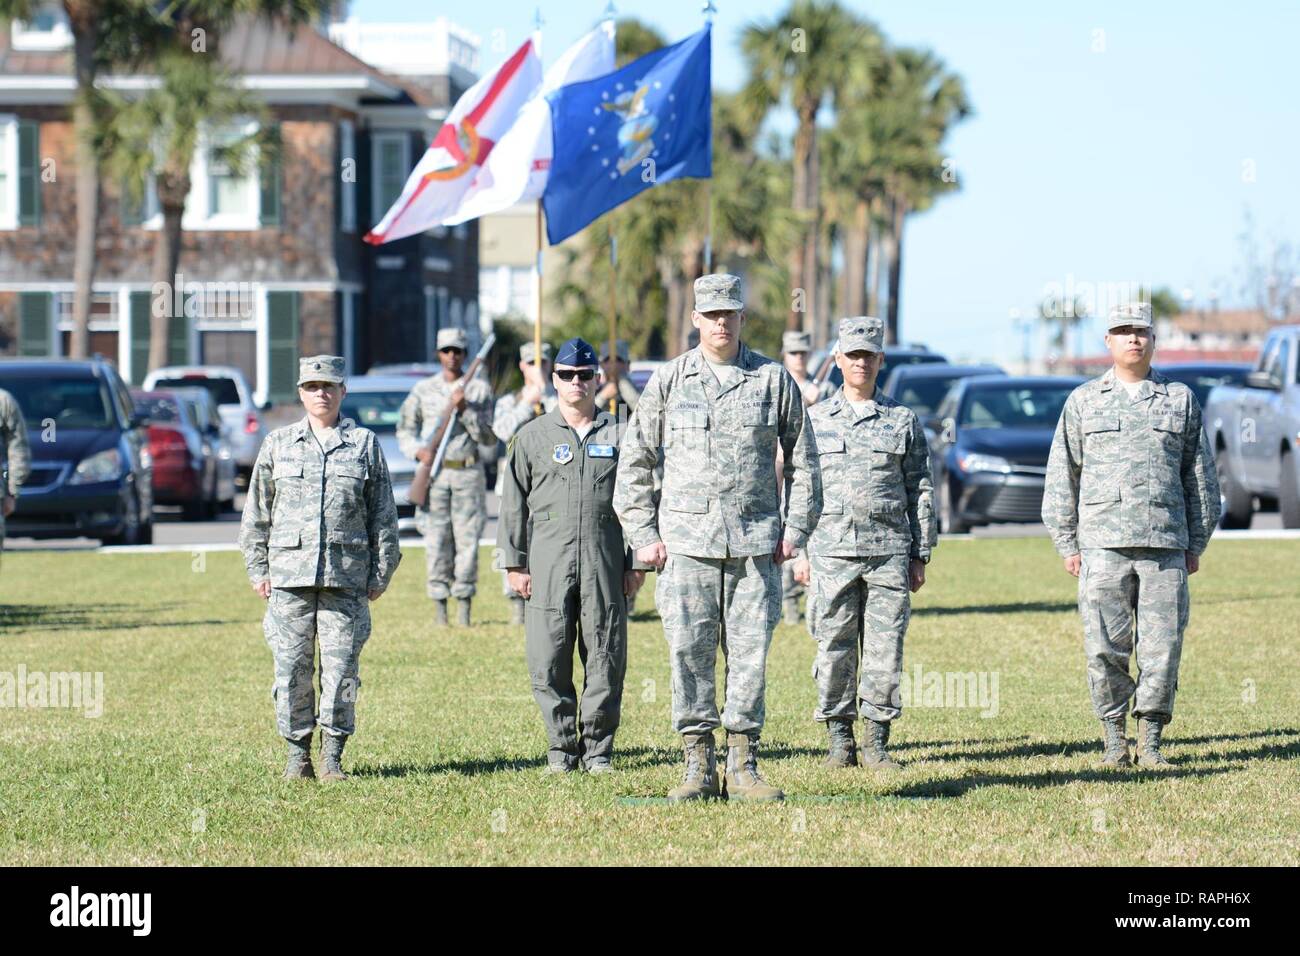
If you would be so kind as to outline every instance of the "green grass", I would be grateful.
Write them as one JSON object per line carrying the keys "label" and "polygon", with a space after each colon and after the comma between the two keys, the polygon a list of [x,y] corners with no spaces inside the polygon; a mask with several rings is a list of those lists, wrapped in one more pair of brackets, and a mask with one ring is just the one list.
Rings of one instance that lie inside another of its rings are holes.
{"label": "green grass", "polygon": [[1153,864],[1300,864],[1300,803],[1295,798],[1300,735],[1300,650],[1297,645],[1299,541],[1215,542],[1196,578],[1175,720],[1166,733],[1174,769],[1163,774],[1098,772],[1098,726],[1089,707],[1074,586],[1045,540],[946,541],[936,553],[908,635],[906,670],[997,672],[998,715],[951,707],[911,707],[894,729],[894,751],[908,766],[893,776],[821,769],[824,733],[813,721],[812,640],[802,628],[779,627],[769,660],[765,771],[791,798],[783,805],[668,805],[658,800],[678,780],[680,756],[669,718],[669,674],[663,636],[646,593],[631,630],[629,672],[614,776],[543,777],[545,742],[529,689],[520,629],[512,628],[485,548],[476,629],[435,631],[423,589],[423,554],[409,549],[391,592],[374,606],[374,632],[363,656],[358,728],[345,759],[354,779],[336,787],[280,781],[283,757],[269,698],[273,667],[260,627],[262,604],[249,589],[237,554],[209,554],[201,571],[190,554],[7,553],[0,578],[0,671],[103,671],[105,711],[97,720],[66,710],[0,710],[0,858],[18,864]]}

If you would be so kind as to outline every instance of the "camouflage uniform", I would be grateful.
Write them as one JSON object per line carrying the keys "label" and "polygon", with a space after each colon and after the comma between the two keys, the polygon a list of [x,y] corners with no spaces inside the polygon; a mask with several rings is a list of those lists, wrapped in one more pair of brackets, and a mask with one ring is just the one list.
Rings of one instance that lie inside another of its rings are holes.
{"label": "camouflage uniform", "polygon": [[[786,561],[781,567],[782,594],[785,620],[787,624],[798,624],[800,618],[799,605],[799,598],[805,594],[805,587],[794,579],[794,561]],[[809,353],[811,349],[811,336],[807,332],[788,330],[782,336],[782,353],[797,352]],[[796,385],[802,393],[805,386],[811,383],[811,379],[806,377],[801,381],[791,373]],[[828,397],[824,385],[818,389],[817,402]],[[812,405],[805,396],[804,405]],[[782,465],[778,453],[778,468]]]}
{"label": "camouflage uniform", "polygon": [[[1167,724],[1172,715],[1183,636],[1188,620],[1189,596],[1184,552],[1203,553],[1219,518],[1221,506],[1215,465],[1203,427],[1200,407],[1191,389],[1152,370],[1132,398],[1112,370],[1074,390],[1062,411],[1049,458],[1042,517],[1062,558],[1080,553],[1079,606],[1084,625],[1088,680],[1094,709],[1101,720],[1122,720],[1135,693],[1133,716]],[[1135,685],[1128,670],[1135,643],[1139,675]],[[1149,317],[1122,324],[1150,325]]]}
{"label": "camouflage uniform", "polygon": [[[427,597],[442,602],[450,596],[466,601],[476,593],[479,539],[486,519],[486,481],[477,446],[495,441],[491,428],[492,389],[477,377],[463,386],[467,405],[456,420],[439,473],[431,485],[425,504],[416,509],[416,524],[425,539],[427,568]],[[448,381],[441,372],[418,382],[401,406],[396,432],[401,451],[414,461],[420,449],[427,447],[448,412],[450,395],[461,381]]]}
{"label": "camouflage uniform", "polygon": [[[524,425],[546,413],[553,411],[559,402],[548,376],[541,400],[541,413],[532,405],[522,402],[522,389],[503,396],[496,401],[492,429],[497,438],[508,445],[511,440]],[[514,618],[516,623],[523,618],[523,600],[509,588],[506,571],[499,554],[495,558],[494,566],[501,574],[502,594],[515,607]],[[532,364],[535,353],[535,342],[526,342],[520,348],[520,361]],[[506,469],[498,469],[497,490],[499,498],[504,494]],[[549,362],[552,356],[550,344],[542,342],[543,359]]]}
{"label": "camouflage uniform", "polygon": [[[819,693],[815,720],[856,719],[861,701],[862,716],[875,722],[890,722],[900,715],[898,692],[904,639],[910,615],[909,562],[913,557],[928,562],[937,538],[928,447],[922,426],[913,411],[877,391],[859,417],[841,389],[829,400],[813,406],[809,414],[814,433],[823,486],[822,512],[807,546],[811,570],[810,628],[819,646],[813,671]],[[847,352],[857,349],[881,350],[884,330],[879,319],[844,319],[840,333]]]}
{"label": "camouflage uniform", "polygon": [[[782,366],[741,344],[730,383],[722,387],[698,347],[660,367],[648,382],[625,435],[613,503],[630,545],[637,550],[663,541],[669,555],[657,579],[656,600],[670,650],[673,680],[673,725],[682,735],[711,734],[720,723],[731,733],[757,735],[764,722],[765,660],[780,610],[780,578],[772,556],[781,538],[802,546],[821,504],[821,487],[806,412],[794,382]],[[704,276],[696,282],[697,310],[703,298],[734,288],[738,302],[739,282],[730,276]],[[721,639],[727,662],[724,711],[719,719],[714,684],[716,652]],[[785,453],[785,515],[781,511],[774,467],[778,446]],[[654,474],[659,449],[664,455],[662,501],[656,509]]]}
{"label": "camouflage uniform", "polygon": [[[359,685],[358,658],[371,629],[367,591],[385,591],[400,561],[396,509],[388,469],[376,436],[345,418],[321,446],[307,419],[275,430],[264,440],[250,479],[239,539],[249,577],[254,584],[270,579],[272,589],[264,621],[265,637],[274,654],[276,678],[273,691],[279,734],[291,741],[309,740],[317,722],[312,678],[315,643],[320,642],[320,727],[330,735],[347,736],[355,731],[354,708]],[[334,356],[303,360],[305,381],[341,381],[342,359],[338,359],[335,374],[310,367]]]}
{"label": "camouflage uniform", "polygon": [[[4,494],[17,498],[20,487],[30,475],[30,448],[25,419],[16,401],[9,392],[0,388],[0,455],[4,460],[5,471],[4,482]],[[0,513],[0,549],[3,548],[5,528],[4,516]]]}
{"label": "camouflage uniform", "polygon": [[[557,409],[525,425],[510,443],[498,530],[498,543],[504,566],[524,568],[531,574],[532,597],[526,602],[525,646],[533,693],[542,714],[550,747],[549,764],[572,768],[579,759],[610,758],[619,721],[627,651],[627,610],[623,587],[624,572],[634,566],[611,504],[618,454],[618,421],[607,412],[599,412],[589,433],[581,440]],[[572,677],[575,642],[585,671],[581,699],[582,740],[577,739],[578,701]]]}

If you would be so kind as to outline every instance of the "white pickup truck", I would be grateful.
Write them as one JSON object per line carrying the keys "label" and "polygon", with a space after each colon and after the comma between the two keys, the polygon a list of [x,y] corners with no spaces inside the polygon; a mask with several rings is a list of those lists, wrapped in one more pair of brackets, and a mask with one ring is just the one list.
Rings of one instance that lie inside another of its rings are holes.
{"label": "white pickup truck", "polygon": [[1248,374],[1246,386],[1219,385],[1210,393],[1204,413],[1205,428],[1214,448],[1223,504],[1223,526],[1227,528],[1249,528],[1255,508],[1278,507],[1284,528],[1300,528],[1300,326],[1280,326],[1268,334],[1255,369]]}

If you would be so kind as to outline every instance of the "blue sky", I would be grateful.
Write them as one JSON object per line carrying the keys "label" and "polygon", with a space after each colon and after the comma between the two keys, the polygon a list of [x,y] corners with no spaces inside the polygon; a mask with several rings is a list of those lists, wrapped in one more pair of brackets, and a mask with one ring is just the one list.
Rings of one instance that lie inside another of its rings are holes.
{"label": "blue sky", "polygon": [[[1240,304],[1243,258],[1238,241],[1249,209],[1260,245],[1300,235],[1300,3],[1264,0],[1229,6],[1204,0],[1131,2],[1043,3],[1030,0],[879,0],[845,3],[875,21],[894,44],[929,47],[965,78],[976,113],[949,136],[947,153],[955,162],[961,190],[907,223],[902,300],[902,338],[926,342],[955,358],[1013,360],[1025,343],[1011,310],[1030,314],[1048,287],[1092,283],[1099,293],[1133,282],[1190,290],[1199,303],[1216,291],[1222,308]],[[444,14],[484,38],[484,67],[489,69],[530,32],[537,4],[503,0],[458,6],[394,0],[354,0],[352,12],[369,22],[420,21]],[[714,87],[735,90],[744,77],[737,39],[746,22],[776,16],[784,2],[720,0],[715,25]],[[547,63],[600,16],[604,2],[541,2]],[[699,0],[625,1],[616,5],[620,16],[637,16],[676,40],[702,25]],[[1090,352],[1099,350],[1096,329],[1087,331]]]}

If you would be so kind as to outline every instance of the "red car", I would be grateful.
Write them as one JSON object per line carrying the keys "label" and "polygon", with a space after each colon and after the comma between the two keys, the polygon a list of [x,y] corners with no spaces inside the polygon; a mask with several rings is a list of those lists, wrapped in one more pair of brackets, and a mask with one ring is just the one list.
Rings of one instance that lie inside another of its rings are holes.
{"label": "red car", "polygon": [[198,520],[215,517],[218,510],[216,459],[205,453],[203,434],[189,406],[171,391],[146,391],[132,390],[136,411],[147,419],[149,449],[153,464],[152,481],[154,503],[181,506],[185,520]]}

